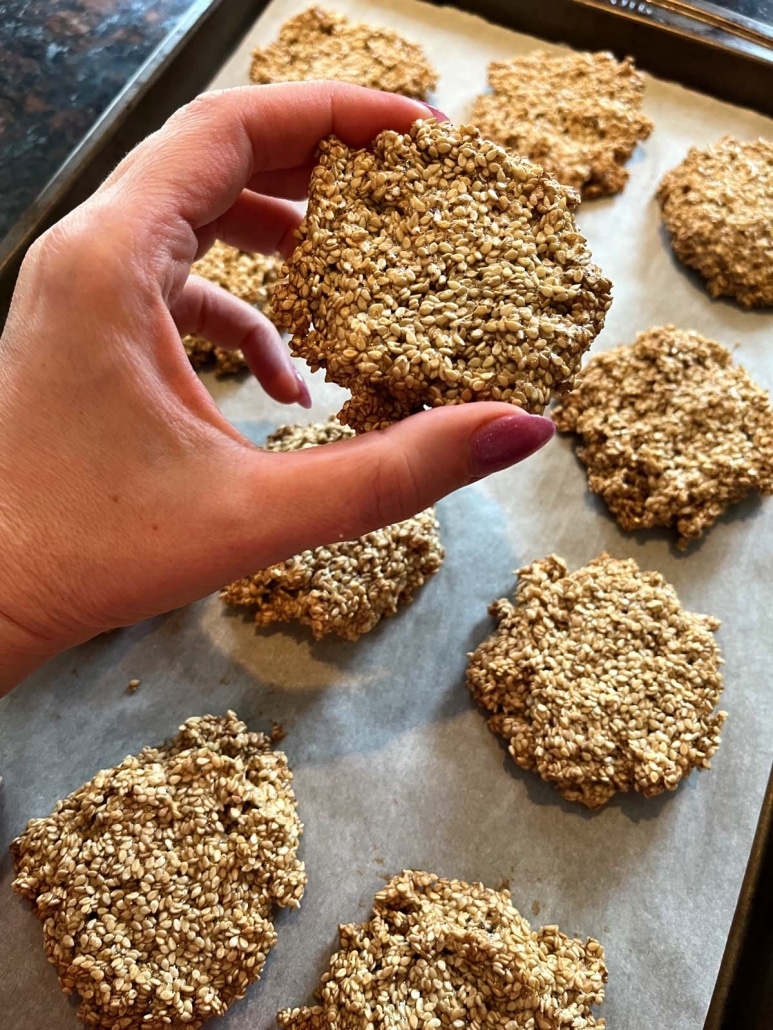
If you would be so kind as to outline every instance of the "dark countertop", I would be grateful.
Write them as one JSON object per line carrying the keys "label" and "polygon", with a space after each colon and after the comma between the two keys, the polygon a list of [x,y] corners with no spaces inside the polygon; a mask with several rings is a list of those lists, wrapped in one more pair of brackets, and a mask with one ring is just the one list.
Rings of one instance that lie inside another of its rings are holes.
{"label": "dark countertop", "polygon": [[191,7],[194,0],[13,0],[0,4],[0,239],[4,236],[122,88]]}

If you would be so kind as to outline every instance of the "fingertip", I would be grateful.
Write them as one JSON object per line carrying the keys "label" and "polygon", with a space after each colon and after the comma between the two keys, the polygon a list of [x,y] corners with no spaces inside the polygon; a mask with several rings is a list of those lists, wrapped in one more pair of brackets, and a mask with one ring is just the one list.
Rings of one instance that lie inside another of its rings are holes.
{"label": "fingertip", "polygon": [[297,393],[296,402],[305,409],[311,409],[312,405],[312,399],[306,383],[299,371],[294,369],[294,374],[296,381]]}
{"label": "fingertip", "polygon": [[251,348],[244,351],[250,370],[271,398],[283,404],[296,404],[307,410],[311,408],[313,403],[307,386],[302,376],[292,364],[289,355],[277,354],[277,363],[273,364],[267,360],[265,349],[253,355]]}
{"label": "fingertip", "polygon": [[552,419],[539,415],[531,414],[519,409],[511,414],[493,419],[477,430],[471,437],[469,455],[470,479],[477,480],[511,466],[530,456],[545,445],[555,435],[556,427]]}
{"label": "fingertip", "polygon": [[422,105],[431,113],[432,117],[436,119],[440,123],[451,121],[449,118],[444,112],[428,103],[421,101]]}

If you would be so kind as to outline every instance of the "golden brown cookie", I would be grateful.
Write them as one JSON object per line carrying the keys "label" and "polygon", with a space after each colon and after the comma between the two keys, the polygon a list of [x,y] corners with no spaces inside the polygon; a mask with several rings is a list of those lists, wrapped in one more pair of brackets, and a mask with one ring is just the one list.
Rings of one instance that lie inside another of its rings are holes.
{"label": "golden brown cookie", "polygon": [[102,772],[61,802],[47,818],[33,819],[12,845],[16,874],[13,888],[31,901],[43,925],[45,954],[56,967],[63,991],[81,997],[77,1014],[87,1025],[104,1030],[194,1030],[209,1018],[224,1013],[259,976],[276,937],[271,915],[274,906],[298,906],[306,883],[305,869],[296,856],[301,830],[285,754],[272,750],[271,738],[248,731],[231,711],[225,717],[207,716],[189,719],[174,739],[159,747],[149,747]]}
{"label": "golden brown cookie", "polygon": [[700,273],[712,297],[731,296],[744,308],[773,307],[773,141],[761,139],[745,143],[726,135],[714,145],[705,149],[691,148],[684,162],[664,176],[657,193],[665,225],[671,235],[672,248],[681,262]]}
{"label": "golden brown cookie", "polygon": [[606,1021],[593,1015],[592,1007],[602,1003],[607,975],[603,947],[593,938],[583,941],[567,937],[555,925],[533,930],[512,904],[509,892],[408,869],[393,878],[375,897],[372,918],[366,923],[339,926],[340,950],[334,954],[317,992],[319,1005],[280,1011],[276,1021],[286,1030],[365,1030],[370,1026],[401,1028],[481,1028],[504,1030],[531,1027],[602,1030]]}
{"label": "golden brown cookie", "polygon": [[605,554],[571,574],[563,560],[553,555],[520,569],[513,602],[501,598],[488,608],[499,624],[494,633],[469,656],[468,685],[476,701],[490,714],[489,727],[507,740],[509,752],[520,767],[535,771],[567,799],[598,809],[618,791],[636,790],[649,797],[673,789],[696,768],[707,768],[719,744],[725,713],[713,711],[722,691],[721,656],[712,634],[719,626],[718,619],[683,611],[673,588],[656,572],[641,572],[633,559],[619,560]]}
{"label": "golden brown cookie", "polygon": [[610,284],[595,265],[572,216],[578,197],[530,163],[481,138],[476,129],[418,121],[406,135],[383,131],[368,150],[352,151],[333,136],[322,143],[311,182],[308,212],[298,232],[299,243],[288,264],[289,277],[277,286],[273,300],[275,321],[293,332],[291,351],[353,393],[338,417],[357,431],[379,428],[428,407],[479,400],[503,400],[540,414],[552,395],[569,389],[583,354],[602,327],[610,301]]}
{"label": "golden brown cookie", "polygon": [[485,136],[536,162],[564,184],[580,190],[584,200],[621,192],[629,176],[624,166],[639,141],[648,138],[654,124],[640,112],[645,81],[630,57],[618,62],[611,53],[559,53],[539,51],[504,62],[493,62],[489,67],[489,82],[493,92],[478,97],[470,119]]}
{"label": "golden brown cookie", "polygon": [[425,100],[437,81],[437,73],[429,62],[422,47],[408,40],[391,30],[360,23],[353,23],[341,14],[313,7],[286,22],[282,27],[276,42],[264,48],[253,51],[250,75],[251,81],[261,84],[304,80],[333,79]]}
{"label": "golden brown cookie", "polygon": [[[317,547],[233,583],[223,590],[221,597],[227,604],[252,608],[257,626],[294,620],[310,627],[316,640],[331,632],[351,641],[374,628],[381,618],[393,615],[441,566],[444,556],[434,509],[430,508],[400,523],[367,534],[355,540]],[[354,432],[332,419],[326,423],[283,427],[267,439],[267,449],[274,451],[293,451],[354,436]]]}
{"label": "golden brown cookie", "polygon": [[576,452],[587,469],[589,488],[602,496],[622,528],[628,531],[663,526],[675,528],[681,550],[704,533],[726,509],[754,491],[764,495],[773,493],[773,413],[768,396],[721,345],[692,332],[667,326],[640,333],[634,343],[593,356],[578,377],[575,389],[552,414],[559,430],[576,433],[583,439]]}
{"label": "golden brown cookie", "polygon": [[[217,240],[207,253],[191,267],[191,272],[205,278],[260,309],[267,317],[271,318],[271,297],[275,284],[281,275],[284,262],[280,255],[269,256],[241,251]],[[217,346],[200,336],[189,335],[183,338],[184,347],[193,367],[199,369],[214,365],[216,375],[221,376],[242,372],[248,367],[240,350],[231,350]]]}

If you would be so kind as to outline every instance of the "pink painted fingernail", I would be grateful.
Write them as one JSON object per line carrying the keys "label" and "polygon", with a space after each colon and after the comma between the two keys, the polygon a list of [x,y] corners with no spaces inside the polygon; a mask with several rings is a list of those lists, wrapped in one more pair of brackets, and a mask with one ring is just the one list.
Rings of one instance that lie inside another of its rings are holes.
{"label": "pink painted fingernail", "polygon": [[305,409],[310,409],[312,406],[312,400],[307,386],[302,376],[298,370],[294,368],[294,374],[297,382],[298,392],[297,403]]}
{"label": "pink painted fingernail", "polygon": [[422,102],[423,106],[425,106],[431,113],[434,118],[439,122],[443,122],[450,121],[448,117],[445,113],[429,104],[425,102]]}
{"label": "pink painted fingernail", "polygon": [[522,413],[518,415],[506,416],[496,419],[477,431],[471,440],[470,461],[471,479],[479,479],[512,465],[531,455],[549,441],[555,433],[555,424],[547,417]]}

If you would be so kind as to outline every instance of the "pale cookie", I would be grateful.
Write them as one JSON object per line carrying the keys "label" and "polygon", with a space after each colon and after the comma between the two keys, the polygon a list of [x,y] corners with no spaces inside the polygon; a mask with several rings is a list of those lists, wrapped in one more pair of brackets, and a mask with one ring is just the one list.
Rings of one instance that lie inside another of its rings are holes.
{"label": "pale cookie", "polygon": [[[261,310],[267,317],[272,318],[270,301],[273,289],[282,272],[284,260],[278,255],[271,256],[241,251],[217,240],[207,253],[191,267],[191,273],[201,276]],[[183,344],[193,367],[199,369],[214,365],[215,374],[221,376],[243,372],[247,366],[241,351],[237,349],[232,350],[217,346],[200,336],[190,335],[183,338]]]}
{"label": "pale cookie", "polygon": [[731,296],[744,308],[773,307],[773,141],[761,139],[743,143],[730,136],[726,136],[703,151],[692,147],[683,163],[664,176],[657,193],[665,225],[671,235],[671,243],[676,256],[705,279],[708,290],[712,297]]}
{"label": "pale cookie", "polygon": [[617,61],[611,53],[559,53],[540,51],[489,65],[489,82],[493,91],[477,98],[471,119],[483,135],[538,163],[562,183],[580,190],[584,200],[616,193],[622,190],[630,175],[624,166],[640,140],[648,138],[654,125],[641,111],[645,77],[635,69],[632,58]]}
{"label": "pale cookie", "polygon": [[714,711],[722,690],[721,656],[713,634],[720,624],[714,617],[684,612],[673,588],[656,572],[641,572],[634,560],[618,560],[604,554],[571,575],[563,560],[553,555],[520,569],[513,602],[501,598],[488,608],[500,625],[469,657],[467,683],[476,701],[490,714],[489,727],[507,741],[509,752],[520,767],[535,771],[568,799],[594,809],[606,804],[616,792],[635,790],[649,797],[673,789],[696,768],[706,769],[719,744],[725,713]]}
{"label": "pale cookie", "polygon": [[513,906],[509,892],[406,869],[375,895],[372,918],[366,923],[339,926],[340,950],[334,954],[317,992],[319,1005],[280,1011],[276,1022],[286,1030],[371,1030],[375,1027],[402,1030],[421,1027],[429,1030],[551,1028],[602,1030],[606,1021],[593,1015],[592,1007],[602,1003],[607,975],[603,948],[598,941],[570,939],[554,925],[534,930]]}
{"label": "pale cookie", "polygon": [[587,469],[589,488],[603,497],[621,527],[628,531],[663,526],[675,528],[681,550],[705,532],[725,510],[755,490],[762,495],[773,493],[773,413],[768,396],[722,346],[695,333],[667,326],[640,333],[634,343],[593,356],[578,377],[575,389],[552,414],[560,431],[575,432],[583,439],[576,452]]}
{"label": "pale cookie", "polygon": [[285,754],[272,750],[271,738],[248,731],[231,711],[224,717],[189,718],[175,738],[160,747],[148,747],[99,774],[58,804],[50,816],[32,820],[12,845],[16,874],[13,888],[31,901],[43,927],[45,953],[56,967],[63,991],[80,996],[77,1015],[89,1026],[107,1030],[194,1030],[209,1018],[224,1013],[259,976],[276,937],[271,915],[275,905],[298,907],[306,881],[304,866],[296,857],[301,830]]}
{"label": "pale cookie", "polygon": [[487,400],[506,401],[540,414],[553,394],[569,390],[583,354],[602,327],[611,299],[609,282],[595,265],[573,218],[578,195],[498,145],[482,139],[476,129],[428,120],[415,123],[406,136],[389,130],[380,134],[368,150],[352,151],[333,136],[322,142],[311,181],[308,212],[298,232],[299,243],[288,264],[289,277],[277,286],[272,301],[276,321],[292,331],[291,351],[353,393],[338,417],[357,431],[381,428],[427,407]]}
{"label": "pale cookie", "polygon": [[[374,628],[381,618],[393,615],[441,566],[444,556],[434,509],[430,508],[400,523],[367,534],[356,540],[330,544],[312,549],[235,582],[223,590],[221,597],[228,605],[252,607],[257,626],[294,620],[310,627],[316,640],[332,632],[351,641]],[[354,432],[331,419],[329,423],[283,427],[267,439],[267,449],[274,451],[292,451],[354,436]]]}
{"label": "pale cookie", "polygon": [[437,73],[428,60],[422,47],[391,30],[362,23],[353,23],[341,14],[312,7],[282,25],[277,41],[265,48],[253,50],[250,74],[251,81],[259,84],[320,79],[336,80],[425,100],[437,81]]}

